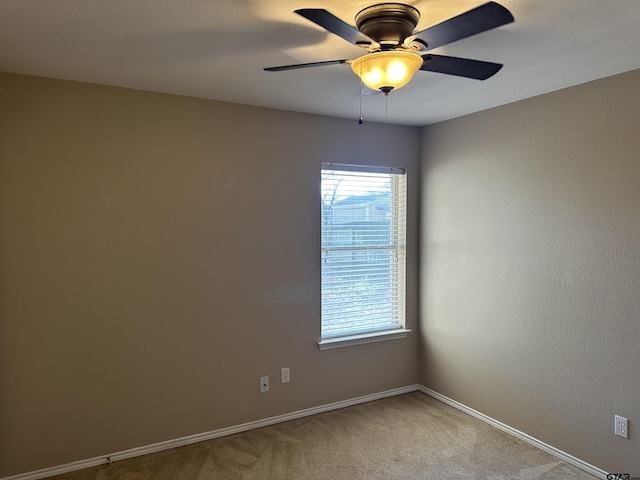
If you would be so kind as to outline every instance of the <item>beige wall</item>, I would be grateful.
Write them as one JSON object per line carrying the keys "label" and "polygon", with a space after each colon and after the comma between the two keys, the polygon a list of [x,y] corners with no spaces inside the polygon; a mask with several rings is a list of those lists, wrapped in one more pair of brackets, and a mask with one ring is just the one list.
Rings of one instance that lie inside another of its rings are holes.
{"label": "beige wall", "polygon": [[[0,73],[0,477],[47,467],[415,383],[420,369],[421,383],[603,469],[639,474],[640,410],[640,192],[640,70],[423,128],[421,140],[417,129],[326,118],[139,91]],[[320,352],[315,343],[319,336],[319,170],[321,161],[406,166],[410,174],[408,328],[417,329],[417,201],[419,142],[422,146],[420,346],[415,333],[402,340]],[[631,422],[631,440],[613,436],[613,414],[627,415]],[[257,394],[258,376],[272,376],[272,392]],[[281,366],[292,368],[292,383],[283,386],[276,381]]]}
{"label": "beige wall", "polygon": [[[364,123],[341,120],[182,97],[9,74],[0,76],[0,477],[47,467],[417,383],[417,333],[404,339],[320,352],[316,344],[320,331],[320,231],[319,180],[322,161],[403,166],[409,173],[408,327],[417,330],[417,230],[419,129]],[[280,367],[290,366],[292,382],[282,386],[277,380]],[[258,394],[258,377],[271,375],[271,392]]]}
{"label": "beige wall", "polygon": [[[640,70],[638,70],[423,128],[422,138],[420,324],[421,349],[420,374],[422,384],[607,471],[625,472],[640,476],[640,138]],[[613,435],[614,414],[624,415],[630,419],[630,441]]]}

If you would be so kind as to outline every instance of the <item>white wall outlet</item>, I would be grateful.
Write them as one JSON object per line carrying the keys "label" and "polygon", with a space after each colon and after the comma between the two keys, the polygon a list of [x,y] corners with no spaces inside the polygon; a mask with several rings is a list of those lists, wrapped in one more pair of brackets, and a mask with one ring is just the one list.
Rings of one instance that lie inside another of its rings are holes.
{"label": "white wall outlet", "polygon": [[281,383],[286,383],[290,382],[290,371],[289,367],[284,367],[282,368],[281,369]]}
{"label": "white wall outlet", "polygon": [[260,377],[260,393],[264,393],[269,391],[269,377],[267,376],[262,376],[264,377]]}
{"label": "white wall outlet", "polygon": [[628,419],[617,415],[615,415],[615,434],[620,436],[624,438],[628,438]]}

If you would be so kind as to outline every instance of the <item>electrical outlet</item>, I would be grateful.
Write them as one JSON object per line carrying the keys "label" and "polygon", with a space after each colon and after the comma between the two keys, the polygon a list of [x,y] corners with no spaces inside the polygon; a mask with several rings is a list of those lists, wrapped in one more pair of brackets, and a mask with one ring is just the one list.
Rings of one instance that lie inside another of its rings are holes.
{"label": "electrical outlet", "polygon": [[628,419],[617,415],[615,415],[615,434],[620,436],[624,438],[628,438]]}
{"label": "electrical outlet", "polygon": [[284,367],[282,368],[281,369],[281,383],[286,383],[290,382],[290,371],[289,367]]}
{"label": "electrical outlet", "polygon": [[260,393],[264,393],[269,391],[269,377],[267,376],[262,376],[264,377],[260,377]]}

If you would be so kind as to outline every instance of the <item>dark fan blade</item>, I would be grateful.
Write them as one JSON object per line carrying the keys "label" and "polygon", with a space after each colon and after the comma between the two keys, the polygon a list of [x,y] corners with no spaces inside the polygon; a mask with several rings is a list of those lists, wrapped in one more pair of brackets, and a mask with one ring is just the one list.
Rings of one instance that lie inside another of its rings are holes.
{"label": "dark fan blade", "polygon": [[484,80],[492,76],[500,70],[503,65],[501,64],[447,56],[429,54],[423,56],[424,61],[421,70],[465,77],[480,80]]}
{"label": "dark fan blade", "polygon": [[345,22],[324,9],[317,9],[310,8],[294,10],[296,13],[313,22],[327,30],[354,44],[371,44],[373,40],[359,31],[354,27]]}
{"label": "dark fan blade", "polygon": [[506,8],[499,4],[494,2],[490,2],[431,27],[420,32],[414,34],[418,40],[426,43],[428,50],[454,42],[458,40],[490,30],[514,21],[512,14]]}
{"label": "dark fan blade", "polygon": [[340,64],[350,63],[352,61],[349,59],[343,59],[339,60],[335,60],[309,63],[290,65],[264,68],[265,71],[279,71],[297,69],[311,67],[327,65]]}

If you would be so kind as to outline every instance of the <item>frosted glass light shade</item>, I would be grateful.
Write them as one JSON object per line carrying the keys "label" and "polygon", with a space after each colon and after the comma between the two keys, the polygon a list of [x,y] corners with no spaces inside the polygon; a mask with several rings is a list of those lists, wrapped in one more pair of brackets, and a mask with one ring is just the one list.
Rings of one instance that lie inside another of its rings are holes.
{"label": "frosted glass light shade", "polygon": [[387,52],[378,52],[365,55],[352,62],[351,67],[354,73],[360,77],[365,85],[374,90],[382,90],[387,92],[392,89],[396,90],[407,84],[415,73],[419,70],[423,63],[422,57],[416,54],[402,51],[391,51]]}

